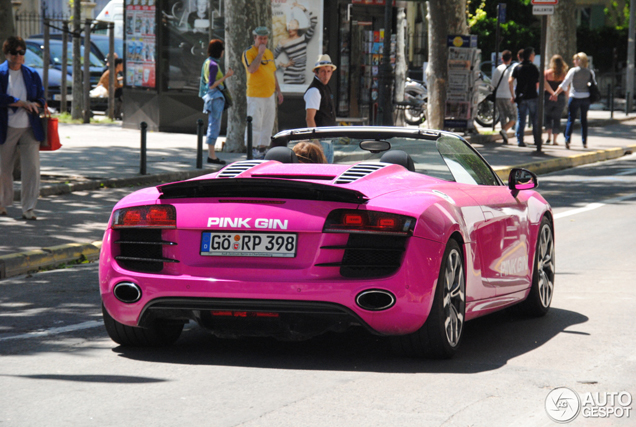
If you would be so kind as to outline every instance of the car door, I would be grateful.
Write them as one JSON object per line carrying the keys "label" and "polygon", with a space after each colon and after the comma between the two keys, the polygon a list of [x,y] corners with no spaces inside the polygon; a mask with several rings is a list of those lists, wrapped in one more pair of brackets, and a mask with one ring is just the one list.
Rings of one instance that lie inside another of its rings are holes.
{"label": "car door", "polygon": [[439,138],[438,148],[457,182],[470,185],[463,186],[464,190],[482,210],[485,220],[481,223],[476,225],[473,231],[481,261],[482,277],[485,286],[495,288],[498,296],[522,290],[528,287],[531,274],[529,261],[528,210],[526,200],[517,198],[513,192],[501,183],[487,163],[470,147],[459,140]]}

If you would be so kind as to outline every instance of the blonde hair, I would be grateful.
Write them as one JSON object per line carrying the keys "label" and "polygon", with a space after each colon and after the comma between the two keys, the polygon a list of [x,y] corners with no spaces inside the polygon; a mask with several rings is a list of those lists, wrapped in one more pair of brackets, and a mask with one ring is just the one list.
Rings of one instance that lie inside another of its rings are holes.
{"label": "blonde hair", "polygon": [[553,75],[556,81],[564,78],[568,70],[568,66],[560,55],[553,55],[550,61],[550,69],[553,70]]}
{"label": "blonde hair", "polygon": [[580,66],[584,68],[588,68],[589,60],[587,55],[583,52],[579,52],[573,56],[573,59],[578,59],[580,63]]}
{"label": "blonde hair", "polygon": [[300,142],[294,146],[293,150],[297,157],[300,163],[328,163],[322,149],[319,145],[309,142]]}

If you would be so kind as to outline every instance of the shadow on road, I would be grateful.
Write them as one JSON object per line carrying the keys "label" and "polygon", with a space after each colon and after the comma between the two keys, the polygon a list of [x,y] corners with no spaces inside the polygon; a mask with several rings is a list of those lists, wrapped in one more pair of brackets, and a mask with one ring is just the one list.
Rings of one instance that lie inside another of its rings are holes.
{"label": "shadow on road", "polygon": [[396,373],[475,373],[493,370],[506,365],[508,361],[538,348],[560,333],[577,331],[566,331],[572,326],[586,322],[588,318],[582,314],[562,309],[552,309],[545,318],[533,319],[522,318],[510,311],[506,311],[475,320],[467,323],[462,347],[454,359],[445,361],[422,360],[397,357],[392,354],[389,339],[371,335],[359,328],[342,334],[329,333],[304,342],[284,342],[263,338],[249,338],[234,340],[219,339],[211,336],[199,328],[188,329],[173,347],[161,349],[138,349],[117,347],[112,350],[123,357],[145,362],[196,365],[214,365],[274,369],[352,371]]}

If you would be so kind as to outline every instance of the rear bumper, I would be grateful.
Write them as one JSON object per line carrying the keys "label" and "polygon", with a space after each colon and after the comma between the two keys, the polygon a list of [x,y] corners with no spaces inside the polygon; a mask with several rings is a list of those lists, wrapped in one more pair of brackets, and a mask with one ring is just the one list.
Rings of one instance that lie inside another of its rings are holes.
{"label": "rear bumper", "polygon": [[[131,326],[145,326],[154,319],[165,317],[195,318],[202,313],[218,310],[241,311],[264,311],[268,312],[318,315],[323,318],[346,319],[345,323],[365,325],[373,332],[384,335],[400,335],[413,332],[420,328],[429,314],[444,247],[438,243],[412,237],[399,271],[389,277],[378,279],[317,278],[309,274],[311,269],[292,270],[239,268],[231,267],[231,281],[226,268],[218,268],[218,276],[214,277],[214,270],[208,270],[206,275],[183,274],[173,275],[131,272],[120,267],[110,251],[109,236],[107,232],[100,257],[100,291],[103,302],[110,315],[119,322]],[[371,311],[360,308],[355,301],[357,294],[368,289],[381,289],[392,293],[396,299],[394,306],[382,311]],[[124,281],[136,283],[142,291],[142,297],[135,303],[124,303],[115,298],[113,291],[114,285]]]}

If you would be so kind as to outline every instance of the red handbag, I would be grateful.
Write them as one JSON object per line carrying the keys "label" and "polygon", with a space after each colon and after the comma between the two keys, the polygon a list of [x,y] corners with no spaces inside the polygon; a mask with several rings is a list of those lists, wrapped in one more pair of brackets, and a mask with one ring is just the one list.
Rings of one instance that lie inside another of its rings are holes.
{"label": "red handbag", "polygon": [[61,148],[62,144],[61,146],[58,130],[58,118],[51,117],[50,113],[47,106],[45,104],[44,112],[41,118],[42,125],[44,130],[45,136],[44,140],[40,144],[40,151],[55,151]]}

